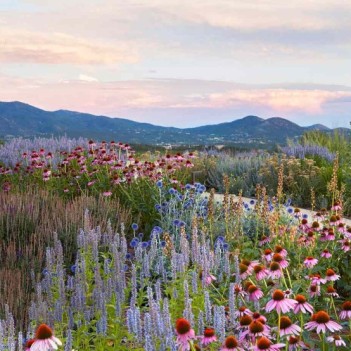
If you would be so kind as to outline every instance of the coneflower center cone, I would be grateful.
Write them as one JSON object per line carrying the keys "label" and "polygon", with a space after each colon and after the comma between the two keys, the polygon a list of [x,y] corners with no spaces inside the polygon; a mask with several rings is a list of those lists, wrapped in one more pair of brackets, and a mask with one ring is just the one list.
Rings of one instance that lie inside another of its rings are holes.
{"label": "coneflower center cone", "polygon": [[238,346],[238,342],[236,338],[233,336],[228,336],[225,341],[225,347],[229,349],[234,348]]}
{"label": "coneflower center cone", "polygon": [[318,312],[312,316],[312,319],[316,322],[320,324],[324,324],[329,322],[330,320],[329,314],[324,311],[320,311]]}
{"label": "coneflower center cone", "polygon": [[36,331],[35,338],[41,340],[43,340],[51,338],[53,336],[53,332],[51,328],[45,324],[40,324]]}
{"label": "coneflower center cone", "polygon": [[271,343],[269,339],[265,337],[261,337],[261,338],[257,340],[257,347],[262,350],[269,349],[271,345]]}
{"label": "coneflower center cone", "polygon": [[282,316],[280,320],[280,329],[285,329],[291,326],[292,324],[292,323],[289,317],[285,316]]}
{"label": "coneflower center cone", "polygon": [[280,301],[284,299],[284,293],[283,291],[278,289],[279,290],[275,290],[272,296],[273,300],[278,301]]}
{"label": "coneflower center cone", "polygon": [[183,318],[181,318],[176,321],[176,330],[178,334],[184,334],[188,333],[191,329],[190,323],[185,319]]}

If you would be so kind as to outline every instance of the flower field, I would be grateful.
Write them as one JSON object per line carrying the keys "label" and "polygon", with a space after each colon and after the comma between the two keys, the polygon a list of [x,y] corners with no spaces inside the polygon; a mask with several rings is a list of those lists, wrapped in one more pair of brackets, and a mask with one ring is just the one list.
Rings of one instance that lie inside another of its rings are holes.
{"label": "flower field", "polygon": [[319,208],[310,190],[311,207],[317,211],[313,219],[307,218],[285,193],[284,162],[279,163],[272,188],[256,183],[254,199],[245,202],[240,193],[237,201],[230,193],[230,178],[225,176],[223,182],[223,201],[215,201],[215,192],[199,182],[191,182],[191,170],[208,161],[190,152],[183,154],[151,154],[137,155],[129,145],[122,143],[67,139],[60,142],[47,141],[34,144],[18,140],[0,148],[0,294],[0,351],[91,350],[192,350],[256,350],[351,350],[351,278],[350,267],[351,229],[343,219],[343,186],[338,182],[339,162],[336,154],[331,160],[331,171],[326,186],[330,202],[326,208]]}

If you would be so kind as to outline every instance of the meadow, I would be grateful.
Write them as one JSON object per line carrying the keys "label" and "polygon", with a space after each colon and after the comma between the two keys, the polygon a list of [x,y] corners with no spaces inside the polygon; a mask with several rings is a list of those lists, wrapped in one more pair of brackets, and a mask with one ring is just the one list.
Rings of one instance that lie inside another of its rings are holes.
{"label": "meadow", "polygon": [[[351,346],[351,282],[350,263],[351,229],[343,219],[351,214],[350,191],[350,142],[342,136],[310,132],[296,144],[271,152],[256,151],[233,153],[212,150],[192,152],[135,152],[130,145],[120,142],[98,142],[82,139],[13,139],[0,148],[0,351],[91,350],[209,350],[271,350],[349,350]],[[313,219],[303,215],[300,207],[315,210]],[[215,191],[222,193],[223,201],[216,201]]]}

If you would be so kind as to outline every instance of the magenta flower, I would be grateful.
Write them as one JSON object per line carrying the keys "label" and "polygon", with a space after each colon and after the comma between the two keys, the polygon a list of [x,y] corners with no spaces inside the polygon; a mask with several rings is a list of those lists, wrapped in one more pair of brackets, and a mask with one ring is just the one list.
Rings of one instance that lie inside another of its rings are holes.
{"label": "magenta flower", "polygon": [[339,297],[339,295],[334,287],[330,285],[331,286],[328,286],[326,291],[326,295],[334,297]]}
{"label": "magenta flower", "polygon": [[201,339],[201,344],[204,346],[206,346],[211,343],[217,341],[217,338],[215,334],[215,330],[212,328],[205,328],[204,333],[204,335],[200,337]]}
{"label": "magenta flower", "polygon": [[260,337],[257,341],[256,346],[254,346],[253,351],[259,351],[263,350],[268,351],[278,351],[280,348],[285,347],[285,344],[281,343],[277,344],[273,344],[267,337],[263,336],[264,337]]}
{"label": "magenta flower", "polygon": [[252,316],[253,314],[253,312],[245,306],[242,306],[240,307],[234,312],[235,318],[238,318],[248,315],[248,316]]}
{"label": "magenta flower", "polygon": [[340,277],[340,275],[337,275],[333,269],[327,269],[326,276],[325,280],[328,281],[335,281],[339,279]]}
{"label": "magenta flower", "polygon": [[252,301],[257,301],[264,296],[264,294],[261,289],[260,289],[255,285],[250,285],[248,289],[249,296],[249,300]]}
{"label": "magenta flower", "polygon": [[288,267],[289,263],[281,254],[277,253],[276,252],[273,256],[273,262],[275,262],[279,264],[282,269],[283,267],[283,269]]}
{"label": "magenta flower", "polygon": [[274,279],[279,279],[282,275],[282,269],[278,262],[271,262],[270,267],[269,265],[269,270],[268,277]]}
{"label": "magenta flower", "polygon": [[304,264],[308,269],[312,268],[318,263],[318,259],[315,258],[311,256],[309,256],[304,260]]}
{"label": "magenta flower", "polygon": [[312,314],[313,312],[313,306],[308,303],[306,297],[300,294],[296,295],[295,299],[298,303],[295,305],[294,309],[294,313],[297,314],[300,312],[305,313],[309,312],[310,313]]}
{"label": "magenta flower", "polygon": [[340,319],[351,319],[351,301],[346,301],[341,305],[342,311],[340,313]]}
{"label": "magenta flower", "polygon": [[312,315],[311,321],[305,324],[305,329],[310,331],[315,329],[318,335],[321,332],[325,333],[328,330],[332,332],[338,331],[342,329],[342,326],[335,322],[330,320],[330,318],[327,312],[323,311],[320,311]]}
{"label": "magenta flower", "polygon": [[35,335],[35,340],[30,347],[30,351],[48,351],[54,349],[59,348],[57,347],[62,345],[62,343],[59,339],[55,337],[51,328],[45,324],[41,324],[37,329]]}
{"label": "magenta flower", "polygon": [[324,249],[322,252],[321,257],[328,258],[332,257],[332,255],[328,249]]}
{"label": "magenta flower", "polygon": [[297,325],[292,323],[292,322],[289,317],[285,316],[282,316],[280,320],[279,331],[279,332],[281,336],[288,335],[299,335],[301,332],[301,328]]}
{"label": "magenta flower", "polygon": [[310,297],[314,298],[313,297],[319,296],[321,295],[320,290],[320,285],[315,284],[311,284],[309,288],[308,292],[310,296]]}
{"label": "magenta flower", "polygon": [[333,344],[337,347],[341,346],[345,346],[346,348],[346,344],[342,338],[338,335],[333,335],[328,337],[327,336],[327,341],[331,343],[335,343]]}
{"label": "magenta flower", "polygon": [[346,252],[350,250],[350,246],[351,244],[349,240],[348,239],[344,239],[339,241],[342,245],[342,249],[345,253]]}
{"label": "magenta flower", "polygon": [[282,312],[285,313],[289,312],[298,302],[295,300],[287,298],[285,298],[284,293],[282,290],[276,289],[278,290],[275,290],[272,296],[272,300],[269,301],[266,305],[266,311],[269,312],[275,309],[278,313]]}
{"label": "magenta flower", "polygon": [[262,265],[257,265],[255,266],[254,267],[254,271],[256,275],[256,279],[259,281],[265,279],[269,274],[269,273],[268,269],[264,268],[266,267]]}
{"label": "magenta flower", "polygon": [[283,256],[284,257],[288,256],[287,255],[287,251],[282,247],[283,246],[277,245],[275,247],[275,253],[277,253]]}
{"label": "magenta flower", "polygon": [[182,351],[186,351],[190,350],[190,346],[189,341],[195,338],[195,333],[190,324],[187,320],[183,318],[179,318],[176,322],[176,330],[177,338],[176,343],[180,350]]}
{"label": "magenta flower", "polygon": [[204,278],[204,284],[207,286],[211,284],[212,282],[216,280],[216,277],[210,274]]}
{"label": "magenta flower", "polygon": [[272,260],[273,254],[272,250],[270,249],[265,249],[264,252],[263,259],[264,259],[268,262],[270,262]]}
{"label": "magenta flower", "polygon": [[239,348],[239,343],[237,339],[233,336],[228,336],[225,340],[221,348],[221,351],[244,351],[244,349],[240,347]]}

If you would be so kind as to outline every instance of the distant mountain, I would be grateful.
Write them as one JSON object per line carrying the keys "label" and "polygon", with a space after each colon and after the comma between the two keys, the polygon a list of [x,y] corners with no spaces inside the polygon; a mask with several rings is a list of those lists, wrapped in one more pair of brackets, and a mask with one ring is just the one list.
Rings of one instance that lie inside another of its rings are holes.
{"label": "distant mountain", "polygon": [[64,110],[49,112],[24,103],[15,101],[16,102],[0,102],[0,138],[46,136],[52,136],[66,135],[70,137],[83,137],[101,140],[120,140],[128,143],[165,145],[169,144],[186,145],[200,145],[227,144],[241,146],[263,147],[286,143],[287,138],[296,139],[308,130],[319,130],[332,131],[323,125],[315,125],[308,127],[302,127],[285,119],[278,117],[263,119],[256,116],[249,116],[230,122],[185,129],[158,126],[147,123],[141,123],[121,118],[113,118]]}
{"label": "distant mountain", "polygon": [[310,130],[325,131],[330,131],[331,129],[321,124],[316,124],[312,125],[308,127],[306,128]]}

